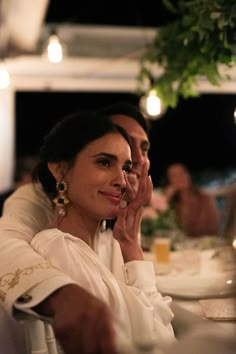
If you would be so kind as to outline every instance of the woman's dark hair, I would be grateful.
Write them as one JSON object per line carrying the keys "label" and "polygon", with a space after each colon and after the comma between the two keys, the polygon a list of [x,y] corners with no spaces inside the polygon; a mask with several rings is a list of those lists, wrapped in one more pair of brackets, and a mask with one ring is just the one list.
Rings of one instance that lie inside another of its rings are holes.
{"label": "woman's dark hair", "polygon": [[65,161],[72,165],[77,154],[89,143],[109,133],[117,133],[121,134],[131,147],[129,137],[123,128],[113,123],[110,117],[100,112],[83,111],[83,112],[74,113],[66,117],[57,123],[45,137],[43,144],[40,150],[40,161],[33,173],[33,181],[41,183],[45,191],[52,200],[57,195],[56,187],[56,183],[55,179],[47,167],[48,162],[56,162]]}

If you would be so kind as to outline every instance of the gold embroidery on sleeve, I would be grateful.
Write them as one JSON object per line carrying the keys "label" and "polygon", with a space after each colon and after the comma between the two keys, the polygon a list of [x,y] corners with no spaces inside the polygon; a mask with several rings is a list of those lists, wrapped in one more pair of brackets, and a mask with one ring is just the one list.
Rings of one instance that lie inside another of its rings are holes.
{"label": "gold embroidery on sleeve", "polygon": [[[41,263],[24,269],[22,270],[18,269],[14,272],[10,272],[3,275],[0,279],[0,288],[6,288],[6,290],[8,290],[16,286],[19,282],[21,277],[23,276],[27,276],[31,274],[36,270],[41,269],[55,268],[48,262],[44,262],[46,263]],[[4,302],[4,301],[6,297],[6,293],[5,291],[0,289],[0,302]]]}

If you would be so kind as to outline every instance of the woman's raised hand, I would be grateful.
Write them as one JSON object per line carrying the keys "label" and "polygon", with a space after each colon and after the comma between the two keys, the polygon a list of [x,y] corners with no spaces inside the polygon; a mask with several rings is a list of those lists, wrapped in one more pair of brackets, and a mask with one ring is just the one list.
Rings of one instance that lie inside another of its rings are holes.
{"label": "woman's raised hand", "polygon": [[150,202],[152,194],[153,187],[151,179],[148,175],[148,164],[143,164],[141,175],[139,181],[139,185],[138,189],[136,193],[134,192],[130,183],[129,184],[128,176],[126,176],[126,192],[121,202],[116,222],[113,229],[113,235],[115,239],[119,242],[124,260],[124,262],[143,259],[142,251],[138,237],[140,230],[140,226],[142,218],[143,207]]}

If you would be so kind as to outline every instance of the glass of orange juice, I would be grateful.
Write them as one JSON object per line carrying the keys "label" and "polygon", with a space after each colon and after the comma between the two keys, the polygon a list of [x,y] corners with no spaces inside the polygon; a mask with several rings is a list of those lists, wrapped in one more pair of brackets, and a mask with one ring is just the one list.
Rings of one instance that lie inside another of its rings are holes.
{"label": "glass of orange juice", "polygon": [[170,262],[170,240],[169,238],[165,238],[157,237],[159,238],[155,238],[153,245],[153,251],[156,263],[157,262],[166,264]]}

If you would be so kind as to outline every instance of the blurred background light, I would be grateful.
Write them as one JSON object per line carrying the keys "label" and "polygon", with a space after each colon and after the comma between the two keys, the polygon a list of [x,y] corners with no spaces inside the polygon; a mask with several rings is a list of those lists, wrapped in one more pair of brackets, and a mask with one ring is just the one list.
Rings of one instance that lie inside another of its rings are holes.
{"label": "blurred background light", "polygon": [[157,95],[155,90],[151,90],[146,96],[141,97],[140,102],[140,108],[147,119],[153,119],[153,120],[161,118],[162,116],[165,112],[166,111],[162,104],[160,99]]}
{"label": "blurred background light", "polygon": [[52,29],[48,40],[47,49],[46,47],[48,59],[51,63],[59,63],[63,60],[64,48],[63,48],[59,38],[55,29]]}

